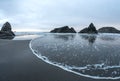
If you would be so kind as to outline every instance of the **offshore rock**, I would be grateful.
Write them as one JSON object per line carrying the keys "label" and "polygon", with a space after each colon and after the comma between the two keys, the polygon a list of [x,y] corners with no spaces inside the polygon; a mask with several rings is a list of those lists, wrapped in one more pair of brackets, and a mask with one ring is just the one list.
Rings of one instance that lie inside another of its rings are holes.
{"label": "offshore rock", "polygon": [[97,30],[99,31],[97,32],[102,33],[120,33],[120,30],[117,29],[113,27],[103,27]]}
{"label": "offshore rock", "polygon": [[65,27],[56,28],[53,30],[49,32],[54,33],[76,33],[76,30],[75,32],[74,28],[71,27],[70,29],[68,26],[63,26]]}
{"label": "offshore rock", "polygon": [[86,33],[93,34],[97,34],[98,32],[96,29],[96,28],[92,22],[87,28],[82,29],[79,33]]}

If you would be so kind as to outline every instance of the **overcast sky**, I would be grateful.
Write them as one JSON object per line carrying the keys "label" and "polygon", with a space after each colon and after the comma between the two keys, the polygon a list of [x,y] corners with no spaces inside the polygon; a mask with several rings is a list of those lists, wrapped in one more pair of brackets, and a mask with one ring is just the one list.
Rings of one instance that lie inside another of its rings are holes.
{"label": "overcast sky", "polygon": [[48,31],[56,27],[60,27],[66,25],[73,27],[78,31],[85,27],[86,27],[92,22],[94,23],[97,28],[97,29],[103,26],[113,26],[119,29],[120,29],[120,0],[0,0],[0,26],[7,21],[8,21],[12,24],[13,30],[35,30]]}

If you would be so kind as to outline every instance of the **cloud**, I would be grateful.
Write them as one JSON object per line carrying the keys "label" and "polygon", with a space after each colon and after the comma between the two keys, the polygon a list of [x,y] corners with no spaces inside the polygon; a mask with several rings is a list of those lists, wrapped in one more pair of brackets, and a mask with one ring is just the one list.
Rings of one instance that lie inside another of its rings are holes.
{"label": "cloud", "polygon": [[93,22],[95,23],[97,27],[104,26],[109,26],[107,25],[115,26],[120,29],[119,27],[120,15],[119,17],[120,11],[119,5],[120,1],[118,0],[9,0],[11,1],[5,0],[1,0],[0,3],[1,7],[0,8],[0,24],[5,23],[3,22],[8,21],[12,23],[14,30],[17,29],[35,29],[48,30],[52,29],[56,27],[67,25],[72,26],[76,29],[80,29],[79,30],[89,25],[89,23]]}

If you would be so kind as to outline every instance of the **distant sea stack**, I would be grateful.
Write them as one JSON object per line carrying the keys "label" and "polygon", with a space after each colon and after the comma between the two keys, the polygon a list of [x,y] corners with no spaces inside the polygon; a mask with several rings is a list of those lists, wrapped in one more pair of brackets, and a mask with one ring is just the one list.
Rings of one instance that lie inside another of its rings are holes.
{"label": "distant sea stack", "polygon": [[56,28],[49,32],[54,33],[76,33],[76,30],[75,32],[74,28],[71,27],[70,29],[68,26],[63,26],[65,27]]}
{"label": "distant sea stack", "polygon": [[82,29],[79,33],[86,33],[93,34],[97,34],[98,32],[96,29],[96,28],[92,22],[87,28]]}
{"label": "distant sea stack", "polygon": [[12,30],[11,25],[9,22],[6,22],[2,27],[0,33],[0,38],[3,39],[12,39],[16,36],[15,35]]}
{"label": "distant sea stack", "polygon": [[99,31],[97,32],[102,33],[120,33],[120,30],[115,29],[117,28],[111,27],[103,27],[97,30]]}

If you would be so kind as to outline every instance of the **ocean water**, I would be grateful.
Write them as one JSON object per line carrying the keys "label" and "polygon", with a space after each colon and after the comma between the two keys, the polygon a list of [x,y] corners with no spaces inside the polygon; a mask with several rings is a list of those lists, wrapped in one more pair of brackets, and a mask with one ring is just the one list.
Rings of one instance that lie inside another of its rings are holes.
{"label": "ocean water", "polygon": [[16,35],[14,39],[12,40],[30,40],[40,37],[47,34],[50,34],[46,32],[47,33],[43,32],[15,32],[15,36]]}
{"label": "ocean water", "polygon": [[30,47],[33,53],[39,58],[48,63],[61,68],[65,70],[73,73],[79,75],[96,79],[120,79],[120,35],[118,34],[97,34],[99,35],[93,34],[44,34],[43,36],[33,39],[30,43]]}

